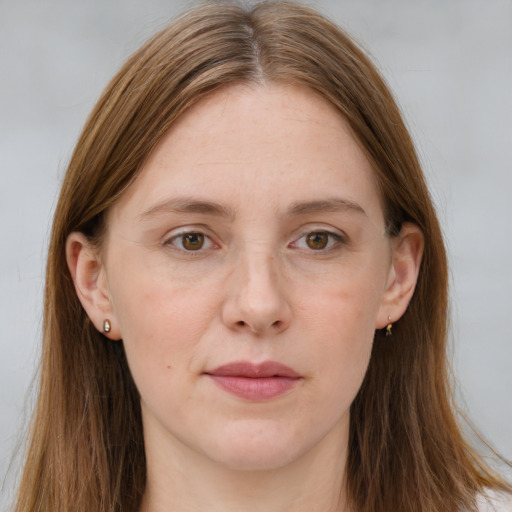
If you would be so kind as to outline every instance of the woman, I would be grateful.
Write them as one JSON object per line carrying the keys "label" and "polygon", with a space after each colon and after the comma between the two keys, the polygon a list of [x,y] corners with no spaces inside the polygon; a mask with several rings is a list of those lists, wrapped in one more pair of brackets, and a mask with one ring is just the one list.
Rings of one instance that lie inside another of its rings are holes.
{"label": "woman", "polygon": [[446,366],[447,261],[438,222],[409,136],[392,97],[371,63],[343,32],[312,10],[287,3],[262,3],[249,11],[232,4],[211,4],[188,12],[135,53],[111,82],[89,118],[69,166],[56,212],[48,261],[41,388],[17,507],[19,511],[309,510],[336,511],[477,511],[477,501],[486,492],[511,490],[464,441],[454,415]]}

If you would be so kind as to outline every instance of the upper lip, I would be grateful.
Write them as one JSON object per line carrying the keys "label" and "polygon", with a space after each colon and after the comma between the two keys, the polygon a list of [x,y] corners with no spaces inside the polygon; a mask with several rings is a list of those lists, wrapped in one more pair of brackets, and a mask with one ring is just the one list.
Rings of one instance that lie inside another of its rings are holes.
{"label": "upper lip", "polygon": [[204,372],[207,374],[217,376],[224,376],[254,378],[282,377],[293,378],[300,378],[301,375],[287,366],[275,361],[267,361],[257,364],[247,361],[238,361],[222,365],[210,371]]}

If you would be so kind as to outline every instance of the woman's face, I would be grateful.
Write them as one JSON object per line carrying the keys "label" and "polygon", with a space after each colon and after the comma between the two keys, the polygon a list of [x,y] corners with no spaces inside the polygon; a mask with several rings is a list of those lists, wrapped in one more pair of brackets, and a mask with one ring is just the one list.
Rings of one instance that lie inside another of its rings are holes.
{"label": "woman's face", "polygon": [[345,447],[349,422],[349,408],[361,384],[368,364],[375,330],[401,314],[391,299],[397,274],[393,266],[394,242],[385,235],[385,222],[371,167],[344,120],[330,104],[305,88],[270,85],[253,87],[237,85],[219,90],[190,109],[168,133],[150,157],[136,181],[109,213],[107,234],[97,283],[110,305],[111,337],[123,339],[130,368],[141,398],[145,440],[150,453],[194,457],[238,469],[278,468],[308,453]]}

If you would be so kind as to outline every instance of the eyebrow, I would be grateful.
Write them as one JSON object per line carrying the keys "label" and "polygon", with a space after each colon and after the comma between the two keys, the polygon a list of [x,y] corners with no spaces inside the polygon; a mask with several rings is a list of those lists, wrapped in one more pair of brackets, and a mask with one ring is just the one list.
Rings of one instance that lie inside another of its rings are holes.
{"label": "eyebrow", "polygon": [[171,213],[197,213],[234,219],[235,215],[235,211],[227,207],[210,201],[197,199],[189,197],[179,197],[161,202],[145,211],[138,216],[139,220],[146,221],[160,214]]}
{"label": "eyebrow", "polygon": [[304,202],[297,202],[292,204],[288,212],[288,215],[302,215],[311,213],[330,212],[351,211],[366,215],[365,210],[357,203],[344,198],[330,198],[325,200],[316,200]]}
{"label": "eyebrow", "polygon": [[[236,216],[236,210],[217,203],[205,200],[200,200],[190,197],[181,197],[163,201],[145,211],[138,216],[139,220],[144,221],[152,218],[161,214],[172,213],[196,213],[226,218],[233,220]],[[299,201],[292,204],[286,213],[287,216],[297,216],[313,213],[350,211],[366,215],[364,209],[357,203],[344,198],[331,198],[323,200]]]}

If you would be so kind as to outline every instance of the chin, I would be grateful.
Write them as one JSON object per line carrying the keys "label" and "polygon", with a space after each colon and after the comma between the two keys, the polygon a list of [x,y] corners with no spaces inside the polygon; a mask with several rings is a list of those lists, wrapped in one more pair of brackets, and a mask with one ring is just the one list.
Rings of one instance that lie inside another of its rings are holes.
{"label": "chin", "polygon": [[212,458],[228,469],[242,471],[257,471],[278,469],[289,464],[299,457],[304,450],[304,440],[289,430],[275,425],[267,425],[257,422],[260,425],[246,425],[242,428],[238,424],[236,429],[232,428],[226,431],[227,435],[222,440],[215,443],[216,449]]}
{"label": "chin", "polygon": [[244,451],[240,448],[237,452],[225,453],[216,462],[222,465],[227,469],[235,471],[272,471],[286,466],[296,459],[295,454],[288,452],[286,453],[281,450],[277,451],[260,449],[255,451],[250,449]]}

